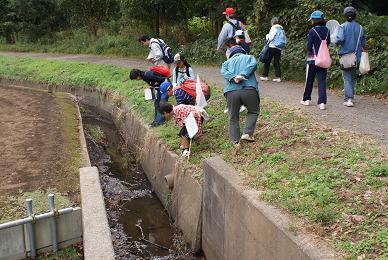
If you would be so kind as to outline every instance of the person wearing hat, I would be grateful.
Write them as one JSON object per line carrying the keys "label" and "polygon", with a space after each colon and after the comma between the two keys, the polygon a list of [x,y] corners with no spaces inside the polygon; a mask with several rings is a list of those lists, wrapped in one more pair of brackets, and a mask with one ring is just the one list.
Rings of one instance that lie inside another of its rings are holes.
{"label": "person wearing hat", "polygon": [[[246,55],[244,50],[241,46],[236,45],[235,41],[230,41],[230,48],[231,52],[228,60],[222,64],[221,73],[225,80],[224,94],[227,100],[227,105],[229,116],[229,135],[233,145],[238,148],[241,140],[252,142],[254,141],[253,135],[259,114],[260,108],[259,88],[255,73],[257,66],[257,62],[253,55]],[[239,117],[240,109],[243,104],[248,109],[244,131],[241,136]]]}
{"label": "person wearing hat", "polygon": [[304,92],[303,97],[301,104],[307,106],[311,105],[311,97],[315,76],[317,76],[318,82],[318,108],[325,111],[327,101],[326,88],[327,68],[322,68],[315,65],[315,57],[318,53],[322,40],[326,39],[327,44],[330,45],[330,34],[329,30],[326,26],[326,22],[324,18],[324,13],[319,10],[315,10],[310,16],[309,20],[313,26],[308,32],[307,47],[308,55],[306,63],[306,79]]}
{"label": "person wearing hat", "polygon": [[232,8],[226,8],[224,12],[222,13],[226,16],[227,23],[224,24],[220,33],[219,33],[217,46],[217,50],[220,50],[223,45],[228,38],[233,38],[237,30],[245,30],[245,29],[241,22],[236,19],[235,10]]}
{"label": "person wearing hat", "polygon": [[183,104],[186,105],[195,105],[195,97],[192,96],[182,89],[180,87],[174,88],[173,87],[170,82],[166,82],[161,84],[160,88],[161,96],[161,100],[163,101],[167,101],[169,96],[173,95],[175,96],[177,105]]}
{"label": "person wearing hat", "polygon": [[245,50],[246,54],[249,54],[250,52],[250,48],[249,44],[245,41],[245,35],[243,30],[237,30],[234,36],[234,40],[235,39],[237,44],[239,45]]}
{"label": "person wearing hat", "polygon": [[[337,36],[337,40],[336,44],[340,46],[339,55],[340,57],[344,55],[352,53],[356,53],[357,63],[361,62],[360,61],[361,55],[362,50],[365,49],[365,38],[364,31],[361,25],[355,21],[356,13],[356,8],[349,6],[344,9],[343,15],[347,21],[339,26]],[[357,67],[353,67],[351,68],[342,70],[344,85],[344,106],[349,107],[353,107],[354,91]]]}
{"label": "person wearing hat", "polygon": [[173,85],[174,87],[179,84],[188,79],[194,80],[195,79],[193,70],[191,66],[187,61],[183,55],[179,53],[177,53],[174,57],[174,61],[175,67],[173,71]]}

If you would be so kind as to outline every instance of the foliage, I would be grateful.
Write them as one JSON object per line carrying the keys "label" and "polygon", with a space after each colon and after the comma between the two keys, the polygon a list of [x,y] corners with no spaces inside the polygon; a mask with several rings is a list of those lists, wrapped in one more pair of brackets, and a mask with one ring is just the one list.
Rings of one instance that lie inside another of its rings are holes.
{"label": "foliage", "polygon": [[[194,142],[189,167],[198,170],[204,158],[220,153],[225,160],[233,165],[252,187],[262,191],[262,198],[271,202],[306,220],[305,228],[313,230],[332,242],[343,254],[354,258],[364,253],[368,258],[383,257],[386,246],[386,232],[384,216],[385,207],[380,202],[384,195],[386,184],[387,155],[374,143],[363,137],[322,125],[315,125],[297,110],[266,99],[262,99],[260,120],[255,135],[257,142],[242,145],[237,153],[228,140],[226,124],[228,116],[220,111],[224,106],[225,100],[220,90],[213,87],[212,96],[206,109],[212,119],[204,125],[206,134]],[[145,120],[151,120],[153,112],[153,105],[144,101],[143,93],[144,83],[128,81],[128,70],[120,67],[84,63],[9,57],[0,56],[0,76],[57,84],[96,88],[102,92],[109,91],[121,96],[126,104]],[[179,140],[176,135],[178,130],[172,121],[154,130],[173,150],[179,151]],[[355,222],[353,218],[362,219]]]}

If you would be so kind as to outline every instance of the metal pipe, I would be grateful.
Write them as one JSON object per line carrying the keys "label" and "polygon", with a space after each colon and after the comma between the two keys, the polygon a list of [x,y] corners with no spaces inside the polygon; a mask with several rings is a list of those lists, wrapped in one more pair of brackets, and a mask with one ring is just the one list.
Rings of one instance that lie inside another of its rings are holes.
{"label": "metal pipe", "polygon": [[[30,256],[31,258],[35,258],[36,256],[35,237],[34,227],[32,221],[29,223],[27,223],[27,228],[29,240],[30,252]],[[27,215],[33,219],[33,212],[32,203],[32,199],[26,199]]]}
{"label": "metal pipe", "polygon": [[[5,223],[0,224],[0,230],[17,226],[22,225],[33,222],[34,218],[37,222],[37,220],[40,220],[45,219],[56,215],[52,212],[49,212],[38,215],[37,215],[33,218],[34,217],[28,217],[21,219]],[[58,210],[56,214],[59,215],[67,214],[72,212],[77,208],[66,208],[64,209]]]}
{"label": "metal pipe", "polygon": [[55,206],[54,198],[54,194],[50,194],[48,195],[49,201],[49,209],[54,215],[50,220],[50,225],[52,245],[52,249],[54,253],[57,253],[58,249],[57,232],[56,225]]}

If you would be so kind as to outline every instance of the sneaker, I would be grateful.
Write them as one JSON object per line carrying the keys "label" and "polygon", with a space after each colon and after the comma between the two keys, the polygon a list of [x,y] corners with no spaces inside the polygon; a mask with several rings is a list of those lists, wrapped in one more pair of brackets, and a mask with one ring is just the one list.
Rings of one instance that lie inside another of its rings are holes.
{"label": "sneaker", "polygon": [[351,99],[348,99],[347,101],[343,103],[344,106],[349,107],[353,107],[354,105]]}
{"label": "sneaker", "polygon": [[326,105],[323,103],[322,103],[318,105],[319,109],[321,110],[325,110],[326,109]]}
{"label": "sneaker", "polygon": [[310,106],[310,102],[312,101],[308,100],[305,100],[304,102],[302,99],[300,103],[305,106]]}
{"label": "sneaker", "polygon": [[253,136],[251,136],[248,134],[244,134],[241,136],[241,140],[244,140],[250,142],[254,142],[254,140]]}
{"label": "sneaker", "polygon": [[181,157],[187,157],[191,154],[190,153],[189,149],[185,148],[186,149],[182,149],[181,152]]}
{"label": "sneaker", "polygon": [[260,80],[264,81],[268,81],[269,80],[268,77],[260,77]]}
{"label": "sneaker", "polygon": [[275,78],[271,81],[276,82],[281,82],[281,79],[279,78]]}
{"label": "sneaker", "polygon": [[246,108],[243,104],[240,108],[239,112],[241,113],[246,110]]}

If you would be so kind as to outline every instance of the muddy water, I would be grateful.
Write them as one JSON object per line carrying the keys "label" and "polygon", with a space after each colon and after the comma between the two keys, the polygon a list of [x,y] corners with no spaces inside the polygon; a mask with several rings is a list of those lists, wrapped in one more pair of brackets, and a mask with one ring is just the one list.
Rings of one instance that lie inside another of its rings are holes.
{"label": "muddy water", "polygon": [[135,158],[125,146],[123,141],[111,119],[103,117],[89,107],[82,107],[83,121],[92,165],[98,167],[107,210],[108,218],[111,230],[116,259],[195,259],[187,249],[179,231],[171,226],[170,220],[164,208],[152,190],[151,185],[142,171],[136,164]]}

